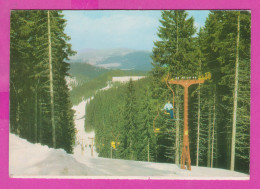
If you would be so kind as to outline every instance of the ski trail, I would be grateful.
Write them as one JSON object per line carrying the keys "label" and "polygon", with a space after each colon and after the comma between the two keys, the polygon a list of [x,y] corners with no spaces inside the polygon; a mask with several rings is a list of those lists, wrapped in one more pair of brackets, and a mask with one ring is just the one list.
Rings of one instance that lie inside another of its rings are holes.
{"label": "ski trail", "polygon": [[[75,109],[75,114],[74,118],[76,133],[76,138],[74,150],[74,155],[76,158],[79,157],[83,156],[86,157],[91,157],[91,150],[92,140],[89,138],[93,138],[96,136],[95,135],[94,131],[90,132],[86,132],[84,127],[85,121],[85,111],[86,105],[94,98],[92,97],[87,99],[82,101],[82,102],[75,106],[73,106],[74,111]],[[95,150],[95,148],[94,146],[93,153],[93,157],[97,157],[98,155]]]}
{"label": "ski trail", "polygon": [[[96,151],[95,147],[93,147],[93,156],[91,155],[91,151],[92,139],[89,138],[95,138],[95,134],[94,131],[88,132],[85,131],[85,127],[84,126],[85,122],[85,118],[86,114],[85,115],[86,110],[86,106],[90,101],[94,99],[94,96],[91,97],[85,100],[81,100],[83,101],[78,104],[79,105],[73,106],[73,110],[75,110],[74,120],[76,132],[76,138],[74,150],[73,155],[74,153],[74,157],[80,161],[81,161],[87,157],[98,157],[98,153]],[[98,90],[108,90],[110,87],[110,85],[106,85],[108,86]]]}

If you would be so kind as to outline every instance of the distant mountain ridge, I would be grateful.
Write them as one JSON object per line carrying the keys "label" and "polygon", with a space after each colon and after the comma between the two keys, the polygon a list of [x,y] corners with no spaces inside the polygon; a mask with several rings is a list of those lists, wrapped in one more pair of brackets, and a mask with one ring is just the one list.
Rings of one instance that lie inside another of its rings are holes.
{"label": "distant mountain ridge", "polygon": [[152,67],[151,62],[152,60],[150,56],[151,56],[151,52],[147,51],[135,50],[129,49],[125,49],[121,48],[123,49],[114,49],[98,50],[88,49],[79,51],[75,56],[71,57],[70,58],[70,63],[88,63],[88,64],[100,67],[114,69],[130,70],[134,69],[136,70],[147,71],[151,70]]}

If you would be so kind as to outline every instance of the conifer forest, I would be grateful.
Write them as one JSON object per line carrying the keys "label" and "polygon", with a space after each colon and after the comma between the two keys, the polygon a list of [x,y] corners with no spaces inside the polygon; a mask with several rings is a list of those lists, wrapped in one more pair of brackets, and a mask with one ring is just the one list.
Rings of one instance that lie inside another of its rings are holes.
{"label": "conifer forest", "polygon": [[[157,30],[157,38],[154,42],[151,54],[151,63],[152,67],[148,72],[131,71],[99,70],[100,77],[88,78],[88,84],[83,84],[70,91],[65,79],[69,74],[71,65],[68,58],[76,54],[69,42],[70,38],[65,32],[66,21],[63,16],[62,11],[12,11],[11,15],[10,72],[10,131],[34,143],[40,143],[56,148],[61,148],[72,154],[75,141],[74,112],[72,108],[72,100],[74,105],[82,100],[81,94],[85,94],[85,98],[95,97],[86,105],[85,124],[86,132],[95,131],[95,146],[99,157],[143,161],[181,164],[184,129],[184,88],[179,85],[170,84],[169,81],[182,80],[206,80],[202,83],[190,86],[188,92],[188,130],[191,165],[198,166],[220,168],[249,173],[250,155],[250,79],[251,45],[251,13],[247,11],[210,11],[204,26],[197,30],[193,17],[188,17],[187,11],[166,10],[161,12],[160,25]],[[132,80],[123,84],[117,83],[111,84],[109,90],[98,90],[93,86],[97,84],[101,88],[106,86],[106,82],[111,82],[111,76],[140,75],[140,73],[146,77],[137,81]],[[174,120],[163,110],[164,106],[169,100],[173,105]]]}
{"label": "conifer forest", "polygon": [[32,142],[38,142],[56,148],[62,148],[71,153],[73,149],[74,139],[74,127],[72,105],[69,96],[69,91],[64,77],[68,74],[69,64],[65,62],[69,55],[74,55],[71,46],[68,42],[69,38],[64,32],[65,21],[60,11],[13,11],[11,14],[11,29],[10,33],[11,37],[10,54],[10,131]]}

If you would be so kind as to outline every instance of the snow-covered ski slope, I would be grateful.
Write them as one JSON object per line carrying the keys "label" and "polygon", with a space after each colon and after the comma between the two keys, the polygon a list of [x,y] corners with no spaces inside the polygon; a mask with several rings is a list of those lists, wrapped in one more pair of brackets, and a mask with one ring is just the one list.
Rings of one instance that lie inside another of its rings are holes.
{"label": "snow-covered ski slope", "polygon": [[9,169],[9,173],[11,177],[22,178],[20,177],[30,178],[34,177],[41,178],[90,178],[135,179],[203,179],[244,180],[248,180],[249,176],[245,174],[230,171],[222,169],[199,167],[192,166],[192,171],[183,170],[174,164],[160,163],[143,162],[93,157],[83,155],[81,156],[67,154],[64,150],[58,149],[53,149],[37,144],[33,144],[13,134],[10,134],[10,146]]}
{"label": "snow-covered ski slope", "polygon": [[[74,119],[76,131],[76,143],[74,149],[74,156],[76,159],[80,159],[83,157],[98,157],[98,155],[96,152],[95,148],[94,146],[93,153],[92,155],[91,152],[91,146],[95,135],[94,131],[90,132],[89,133],[85,132],[85,128],[84,126],[85,122],[86,104],[87,104],[94,98],[93,96],[85,100],[83,98],[82,102],[75,106],[73,106],[73,108],[75,111]],[[107,86],[101,89],[100,90],[100,91],[104,90],[108,90],[110,87],[110,85],[107,85]]]}
{"label": "snow-covered ski slope", "polygon": [[[86,157],[90,157],[91,155],[91,151],[92,139],[90,138],[94,138],[94,131],[87,133],[86,134],[84,126],[85,120],[85,109],[86,105],[93,97],[86,100],[84,100],[76,106],[73,107],[74,111],[75,109],[75,114],[74,118],[76,131],[76,143],[74,149],[74,157],[77,158]],[[95,150],[95,146],[93,152],[93,157],[97,157],[98,155]]]}
{"label": "snow-covered ski slope", "polygon": [[12,177],[35,177],[33,176],[40,177],[53,176],[53,177],[65,175],[77,176],[78,175],[88,175],[87,169],[88,170],[87,166],[76,161],[72,155],[68,154],[62,149],[53,149],[46,146],[42,146],[41,144],[33,144],[13,134],[9,134],[9,175]]}
{"label": "snow-covered ski slope", "polygon": [[76,137],[77,142],[75,146],[73,155],[67,153],[61,149],[54,149],[38,144],[33,144],[13,134],[10,134],[9,155],[9,173],[11,177],[23,177],[30,178],[34,177],[43,178],[93,178],[132,179],[201,179],[206,180],[210,179],[233,180],[249,180],[249,175],[222,169],[201,167],[192,166],[192,171],[183,170],[174,164],[164,163],[157,163],[134,161],[104,158],[100,158],[94,149],[93,158],[91,155],[91,148],[88,146],[92,143],[87,137],[94,137],[94,132],[86,133],[84,128],[85,112],[86,104],[92,99],[90,98],[73,107],[76,112],[74,117],[75,121],[75,126],[78,131]]}

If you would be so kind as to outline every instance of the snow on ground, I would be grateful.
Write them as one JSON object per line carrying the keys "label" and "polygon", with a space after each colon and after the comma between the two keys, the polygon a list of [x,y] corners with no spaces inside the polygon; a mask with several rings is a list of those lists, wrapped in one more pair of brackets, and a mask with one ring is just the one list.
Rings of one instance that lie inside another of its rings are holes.
{"label": "snow on ground", "polygon": [[62,175],[71,178],[94,178],[133,179],[199,179],[248,180],[249,176],[245,174],[222,169],[199,167],[192,166],[192,171],[183,170],[174,164],[162,163],[156,163],[135,161],[114,159],[94,157],[76,154],[72,155],[67,154],[64,150],[58,149],[53,149],[37,144],[33,144],[26,141],[13,134],[10,134],[10,147],[9,172],[11,177],[24,177],[28,178],[35,177],[46,178],[44,177],[60,178]]}
{"label": "snow on ground", "polygon": [[[86,105],[93,97],[90,98],[73,107],[76,112],[74,117],[75,121],[75,126],[78,132],[76,134],[76,142],[73,155],[67,154],[63,149],[53,149],[37,144],[32,144],[23,139],[13,134],[10,134],[9,155],[9,172],[11,177],[37,177],[44,178],[48,177],[57,178],[64,176],[71,178],[90,178],[137,179],[201,179],[205,180],[210,179],[233,180],[248,180],[250,175],[227,170],[214,168],[198,167],[192,166],[191,171],[180,169],[176,164],[162,163],[156,163],[135,161],[114,159],[104,158],[100,158],[94,148],[92,157],[90,145],[92,141],[88,138],[95,136],[94,132],[86,133],[84,128],[85,114],[85,109]],[[100,90],[106,90],[110,87],[106,87]]]}
{"label": "snow on ground", "polygon": [[71,89],[75,87],[78,86],[78,82],[76,78],[77,77],[66,76],[65,79],[68,86],[69,90],[73,90]]}
{"label": "snow on ground", "polygon": [[135,81],[145,78],[145,76],[122,76],[120,77],[112,77],[112,82],[119,82],[124,83],[129,82],[132,78],[132,81]]}
{"label": "snow on ground", "polygon": [[42,146],[41,144],[33,144],[13,134],[9,134],[9,175],[12,177],[18,177],[25,176],[29,177],[34,176],[59,176],[64,175],[62,176],[88,175],[86,165],[82,164],[75,160],[75,158],[71,155],[67,154],[64,150],[60,149],[52,149],[46,146]]}
{"label": "snow on ground", "polygon": [[[91,98],[92,100],[93,98],[92,96],[90,99],[84,100],[76,106],[73,106],[74,111],[75,109],[75,113],[74,120],[75,118],[76,136],[76,144],[74,148],[74,157],[77,158],[81,158],[81,156],[88,157],[92,156],[91,155],[91,149],[92,141],[95,135],[94,136],[94,131],[87,133],[86,134],[84,126],[85,122],[85,110],[86,104],[90,102]],[[97,157],[98,155],[95,150],[95,146],[93,149],[93,157]]]}
{"label": "snow on ground", "polygon": [[[92,147],[92,142],[94,142],[94,139],[95,135],[94,131],[90,132],[86,132],[85,129],[84,125],[85,123],[85,119],[86,105],[94,98],[93,96],[85,100],[83,98],[82,102],[75,106],[73,106],[74,111],[75,109],[75,114],[74,118],[76,131],[76,143],[74,149],[74,156],[76,159],[80,159],[83,157],[98,157],[98,155],[96,151],[95,146],[93,148],[93,153],[92,155],[92,150],[91,145]],[[101,89],[100,90],[100,91],[107,90],[111,87],[109,84],[107,86]]]}
{"label": "snow on ground", "polygon": [[91,158],[89,159],[82,159],[80,162],[88,166],[89,167],[88,171],[89,175],[96,176],[104,176],[101,178],[124,178],[145,179],[149,178],[154,179],[204,179],[202,180],[210,179],[233,180],[248,180],[249,176],[245,174],[240,173],[222,169],[201,167],[197,167],[193,166],[191,171],[181,169],[174,164],[164,163],[156,163],[136,161],[104,158]]}

